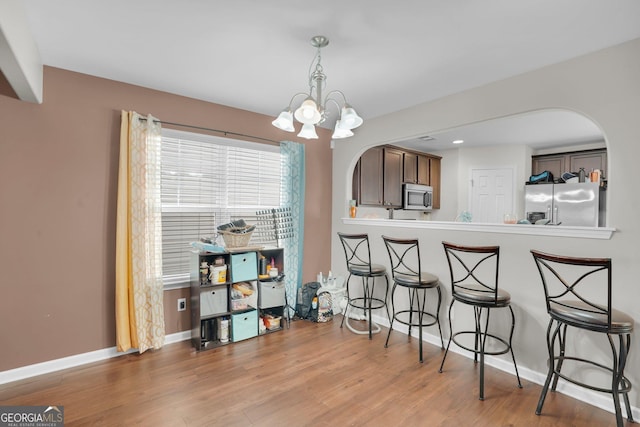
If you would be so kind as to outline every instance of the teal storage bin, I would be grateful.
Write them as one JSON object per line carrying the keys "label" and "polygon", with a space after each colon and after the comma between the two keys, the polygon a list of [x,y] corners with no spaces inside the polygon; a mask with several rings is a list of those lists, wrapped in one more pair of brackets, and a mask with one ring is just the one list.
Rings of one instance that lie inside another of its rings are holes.
{"label": "teal storage bin", "polygon": [[248,252],[246,253],[231,254],[231,278],[233,283],[239,282],[256,280],[258,276],[257,265],[257,252]]}
{"label": "teal storage bin", "polygon": [[239,341],[255,337],[258,335],[258,314],[257,310],[251,310],[246,312],[234,314],[231,315],[231,338],[233,342]]}

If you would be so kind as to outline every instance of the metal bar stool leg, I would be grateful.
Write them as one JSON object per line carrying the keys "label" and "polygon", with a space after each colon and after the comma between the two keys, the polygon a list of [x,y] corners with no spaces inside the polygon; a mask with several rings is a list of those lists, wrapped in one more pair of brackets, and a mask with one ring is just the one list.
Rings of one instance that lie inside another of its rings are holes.
{"label": "metal bar stool leg", "polygon": [[618,392],[620,384],[619,363],[619,357],[622,357],[622,350],[619,356],[610,334],[607,334],[608,339],[611,347],[613,356],[612,379],[612,385],[611,387],[613,400],[616,419],[616,423],[618,427],[623,427],[623,420],[620,403],[619,392]]}
{"label": "metal bar stool leg", "polygon": [[340,328],[342,328],[346,317],[347,317],[347,313],[350,305],[350,301],[349,282],[352,275],[350,273],[347,279],[346,284],[346,292],[347,304],[346,304],[342,319],[341,321]]}
{"label": "metal bar stool leg", "polygon": [[626,408],[628,421],[633,422],[632,413],[628,395],[628,385],[624,375],[624,370],[626,363],[630,341],[630,335],[619,334],[619,351],[617,351],[610,333],[608,336],[613,356],[613,364],[612,392],[616,414],[616,421],[619,426],[623,426],[623,420],[621,404],[619,395],[622,394]]}
{"label": "metal bar stool leg", "polygon": [[409,315],[408,334],[407,338],[409,342],[410,341],[412,325],[413,325],[413,315],[414,297],[414,293],[413,293],[411,288],[407,288],[408,293],[409,297]]}
{"label": "metal bar stool leg", "polygon": [[368,334],[370,341],[372,338],[372,332],[371,303],[372,305],[371,292],[372,294],[369,284],[369,277],[364,277],[363,275],[362,279],[363,283],[363,292],[364,302],[363,306],[364,306],[365,315],[368,319]]}
{"label": "metal bar stool leg", "polygon": [[474,347],[474,363],[478,364],[478,354],[480,341],[481,331],[480,319],[481,315],[481,309],[474,306],[475,324]]}
{"label": "metal bar stool leg", "polygon": [[424,288],[422,291],[422,306],[420,303],[420,298],[418,290],[416,288],[416,298],[418,305],[418,312],[419,344],[419,359],[420,363],[423,363],[423,321],[424,313],[426,306],[426,291]]}
{"label": "metal bar stool leg", "polygon": [[[488,330],[490,313],[490,309],[487,308],[486,312],[487,312],[484,332],[480,329],[480,338],[481,342],[480,349],[480,388],[479,399],[484,401],[484,368],[485,348]],[[479,309],[478,320],[481,321],[482,308]]]}
{"label": "metal bar stool leg", "polygon": [[388,345],[391,332],[393,329],[393,323],[395,319],[395,304],[394,300],[395,294],[395,290],[397,285],[394,282],[393,288],[392,286],[391,296],[392,312],[394,313],[393,317],[391,317],[390,321],[390,325],[385,344],[385,348],[388,348]]}
{"label": "metal bar stool leg", "polygon": [[562,325],[558,322],[557,326],[553,330],[554,319],[551,318],[547,330],[547,342],[549,358],[548,363],[549,367],[547,377],[543,386],[535,414],[540,415],[551,381],[555,371],[555,354],[554,349],[555,345],[555,341],[559,333],[559,331]]}
{"label": "metal bar stool leg", "polygon": [[389,284],[388,275],[386,272],[384,276],[386,284],[384,298],[385,304],[384,304],[389,322],[391,323],[392,321],[391,316],[389,311],[389,307],[387,303],[388,299],[389,289]]}
{"label": "metal bar stool leg", "polygon": [[440,287],[439,287],[435,289],[437,289],[438,298],[436,312],[436,320],[441,340],[441,349],[444,349],[444,341],[441,326],[439,313],[440,313],[442,299],[442,295]]}
{"label": "metal bar stool leg", "polygon": [[512,324],[509,341],[509,346],[513,362],[516,375],[518,382],[518,388],[522,388],[521,380],[520,379],[513,348],[512,344],[512,340],[515,328],[515,315],[511,306],[509,306],[509,307],[511,314],[512,320]]}
{"label": "metal bar stool leg", "polygon": [[[620,384],[626,388],[627,384],[624,378],[624,370],[626,363],[628,353],[630,346],[631,335],[627,333],[626,337],[620,335],[620,345],[621,351],[620,374]],[[624,392],[623,395],[627,412],[627,417],[630,422],[633,422],[633,417],[628,395],[628,392]],[[625,337],[627,342],[625,344]]]}
{"label": "metal bar stool leg", "polygon": [[439,373],[443,373],[443,368],[448,352],[453,336],[452,323],[451,316],[453,304],[454,304],[455,300],[452,300],[449,306],[448,315],[449,323],[449,338],[441,364],[439,369]]}
{"label": "metal bar stool leg", "polygon": [[559,347],[559,351],[558,362],[556,366],[555,373],[551,390],[555,392],[564,360],[565,354],[566,338],[567,328],[567,324],[563,324],[562,328],[559,330],[561,331],[558,336]]}

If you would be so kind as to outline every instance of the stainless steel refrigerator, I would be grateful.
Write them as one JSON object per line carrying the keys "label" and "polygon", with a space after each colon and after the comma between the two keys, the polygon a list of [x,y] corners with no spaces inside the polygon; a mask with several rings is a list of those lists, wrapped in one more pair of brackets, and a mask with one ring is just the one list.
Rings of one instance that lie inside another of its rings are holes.
{"label": "stainless steel refrigerator", "polygon": [[525,214],[528,220],[542,218],[549,219],[551,224],[558,224],[569,226],[581,226],[600,227],[605,226],[606,204],[606,195],[603,188],[597,183],[587,182],[583,183],[541,184],[525,185]]}

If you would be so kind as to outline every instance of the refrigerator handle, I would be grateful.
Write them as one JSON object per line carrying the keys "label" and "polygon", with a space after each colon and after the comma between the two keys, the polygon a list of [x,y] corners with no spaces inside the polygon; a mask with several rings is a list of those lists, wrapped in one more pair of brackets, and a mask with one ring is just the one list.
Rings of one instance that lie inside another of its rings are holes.
{"label": "refrigerator handle", "polygon": [[552,223],[554,224],[558,224],[559,222],[558,211],[558,207],[556,206],[555,205],[554,210],[553,220]]}
{"label": "refrigerator handle", "polygon": [[551,209],[551,205],[547,205],[546,220],[547,218],[550,222],[554,222],[553,221]]}

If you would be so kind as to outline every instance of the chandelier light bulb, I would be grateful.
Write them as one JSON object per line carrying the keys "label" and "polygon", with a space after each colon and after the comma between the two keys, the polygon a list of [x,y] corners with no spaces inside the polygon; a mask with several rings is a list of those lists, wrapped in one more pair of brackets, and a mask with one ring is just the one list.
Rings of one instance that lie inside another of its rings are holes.
{"label": "chandelier light bulb", "polygon": [[303,124],[301,131],[299,132],[297,136],[300,137],[307,139],[318,139],[318,136],[316,132],[315,127],[313,124],[307,123],[308,124]]}
{"label": "chandelier light bulb", "polygon": [[300,123],[307,124],[314,124],[318,123],[321,119],[321,115],[319,111],[315,101],[309,97],[302,104],[295,112],[295,117]]}
{"label": "chandelier light bulb", "polygon": [[277,119],[272,122],[273,126],[285,131],[290,132],[294,132],[295,130],[293,123],[293,115],[290,109],[286,109],[288,110],[283,110],[280,114]]}
{"label": "chandelier light bulb", "polygon": [[363,120],[350,105],[346,105],[342,108],[341,121],[343,127],[350,129],[356,128],[362,124]]}
{"label": "chandelier light bulb", "polygon": [[341,139],[353,136],[354,134],[351,130],[342,126],[342,124],[341,120],[337,120],[334,132],[332,136],[332,139]]}

